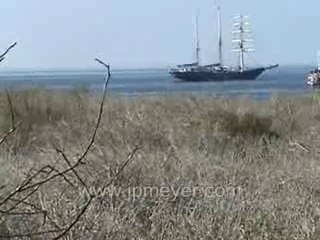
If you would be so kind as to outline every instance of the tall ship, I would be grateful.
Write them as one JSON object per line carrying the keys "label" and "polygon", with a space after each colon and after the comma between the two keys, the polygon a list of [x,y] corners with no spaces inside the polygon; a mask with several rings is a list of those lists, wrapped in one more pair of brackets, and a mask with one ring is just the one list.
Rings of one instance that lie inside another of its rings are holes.
{"label": "tall ship", "polygon": [[218,38],[218,42],[219,62],[214,64],[204,65],[200,65],[200,54],[198,14],[196,20],[196,36],[197,40],[196,47],[196,62],[189,64],[178,65],[168,71],[175,78],[181,81],[190,81],[194,82],[199,81],[215,81],[238,80],[254,80],[264,72],[267,70],[278,67],[278,64],[262,67],[250,68],[245,65],[245,54],[254,51],[252,44],[253,40],[251,36],[251,32],[249,26],[248,16],[240,15],[234,18],[232,35],[233,33],[233,47],[232,51],[237,54],[239,59],[237,68],[224,65],[223,60],[223,49],[221,16],[221,10],[219,5],[217,5]]}

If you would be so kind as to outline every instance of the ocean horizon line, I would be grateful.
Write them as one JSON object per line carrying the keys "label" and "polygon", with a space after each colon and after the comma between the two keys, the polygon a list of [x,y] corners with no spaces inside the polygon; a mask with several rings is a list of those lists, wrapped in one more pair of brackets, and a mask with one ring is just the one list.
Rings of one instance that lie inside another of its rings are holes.
{"label": "ocean horizon line", "polygon": [[[80,71],[99,72],[104,72],[104,69],[97,67],[66,67],[46,68],[37,67],[27,68],[14,68],[6,67],[1,70],[0,73],[3,72],[50,72],[57,71],[61,72],[74,71]],[[111,69],[114,71],[139,71],[158,70],[166,70],[170,68],[169,66],[167,67],[116,67]],[[290,67],[311,67],[314,65],[312,64],[280,64],[279,67],[285,67],[283,68]]]}

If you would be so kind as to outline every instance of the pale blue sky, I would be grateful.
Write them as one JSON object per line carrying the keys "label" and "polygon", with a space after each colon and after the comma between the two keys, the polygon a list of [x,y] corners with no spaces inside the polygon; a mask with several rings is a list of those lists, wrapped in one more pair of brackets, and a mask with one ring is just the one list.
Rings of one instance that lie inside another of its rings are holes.
{"label": "pale blue sky", "polygon": [[[92,59],[98,57],[112,63],[115,68],[151,67],[166,67],[171,65],[193,61],[194,27],[195,10],[200,9],[200,32],[202,52],[201,56],[204,63],[209,63],[217,61],[217,33],[216,14],[213,0],[73,0],[3,0],[1,6],[1,29],[0,48],[3,49],[14,41],[18,41],[19,46],[11,52],[2,68],[91,68],[96,66]],[[230,51],[231,25],[232,16],[238,13],[248,14],[251,20],[255,41],[255,58],[258,63],[263,64],[279,63],[284,64],[308,64],[316,62],[316,52],[320,47],[320,35],[319,30],[320,16],[318,12],[320,8],[320,0],[221,0],[225,48],[224,54],[227,61],[232,64],[236,63],[235,58]]]}

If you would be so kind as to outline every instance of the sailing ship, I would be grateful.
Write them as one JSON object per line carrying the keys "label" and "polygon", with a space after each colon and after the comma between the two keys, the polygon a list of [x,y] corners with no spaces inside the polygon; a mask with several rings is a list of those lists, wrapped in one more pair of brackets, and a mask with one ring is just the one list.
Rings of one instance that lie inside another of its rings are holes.
{"label": "sailing ship", "polygon": [[250,45],[252,41],[250,34],[251,32],[249,26],[248,17],[241,15],[234,18],[233,31],[233,49],[232,51],[238,54],[239,63],[238,67],[231,67],[223,65],[223,53],[222,47],[223,43],[222,38],[221,11],[219,4],[217,8],[218,36],[218,40],[219,62],[214,64],[206,65],[200,65],[200,54],[198,14],[196,20],[196,35],[197,39],[196,50],[196,63],[178,65],[174,68],[170,69],[169,72],[173,77],[182,81],[214,81],[237,80],[254,80],[265,71],[279,66],[278,64],[265,67],[248,68],[245,64],[245,54],[255,50]]}
{"label": "sailing ship", "polygon": [[314,70],[310,71],[307,77],[306,81],[306,85],[309,87],[320,87],[320,51],[318,51],[317,54],[317,59],[318,61],[317,66]]}

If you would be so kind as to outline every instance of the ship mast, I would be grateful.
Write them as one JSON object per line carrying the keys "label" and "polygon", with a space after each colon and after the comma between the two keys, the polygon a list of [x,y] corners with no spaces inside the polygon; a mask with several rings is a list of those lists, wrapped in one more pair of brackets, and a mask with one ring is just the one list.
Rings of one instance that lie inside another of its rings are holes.
{"label": "ship mast", "polygon": [[223,63],[222,48],[222,33],[221,16],[221,10],[220,5],[218,1],[216,1],[217,9],[217,15],[218,31],[218,39],[219,43],[218,41],[219,58],[219,63],[222,67]]}
{"label": "ship mast", "polygon": [[249,29],[249,25],[248,18],[249,17],[241,15],[237,17],[235,17],[235,20],[233,34],[233,38],[232,42],[234,43],[233,52],[237,52],[239,55],[239,68],[241,72],[245,69],[244,56],[245,53],[250,52],[255,50],[249,45],[252,41],[251,32]]}
{"label": "ship mast", "polygon": [[199,33],[199,12],[197,12],[196,19],[196,62],[198,66],[200,63],[200,48]]}
{"label": "ship mast", "polygon": [[317,69],[320,70],[320,50],[318,50],[317,53]]}

